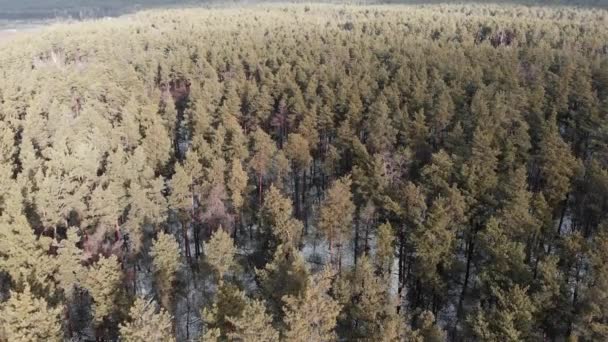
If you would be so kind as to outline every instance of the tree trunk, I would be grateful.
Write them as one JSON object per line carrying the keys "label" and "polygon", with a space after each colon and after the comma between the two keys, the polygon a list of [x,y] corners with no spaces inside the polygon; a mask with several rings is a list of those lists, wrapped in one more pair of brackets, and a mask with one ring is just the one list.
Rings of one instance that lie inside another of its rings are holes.
{"label": "tree trunk", "polygon": [[235,245],[237,242],[237,232],[239,228],[240,224],[239,225],[240,218],[240,214],[237,212],[236,211],[235,217],[235,221],[233,231],[233,238]]}
{"label": "tree trunk", "polygon": [[404,282],[405,278],[404,274],[405,266],[405,237],[403,231],[401,231],[399,235],[399,255],[398,278],[398,292],[400,295],[404,286]]}
{"label": "tree trunk", "polygon": [[461,293],[459,299],[457,314],[456,327],[460,321],[462,317],[462,313],[464,301],[466,296],[466,293],[470,276],[471,265],[474,248],[475,237],[476,231],[472,231],[470,239],[468,246],[466,268],[465,272],[465,276]]}
{"label": "tree trunk", "polygon": [[329,258],[329,262],[333,269],[333,246],[331,234],[329,236],[329,254],[330,254]]}
{"label": "tree trunk", "polygon": [[[185,252],[187,260],[188,260],[189,264],[191,264],[191,255],[189,242],[188,233],[188,227],[187,222],[182,222],[182,229],[185,247]],[[187,220],[182,220],[185,221]]]}
{"label": "tree trunk", "polygon": [[359,229],[360,225],[358,221],[355,225],[355,229],[354,246],[354,265],[356,269],[358,258],[358,249],[359,233]]}
{"label": "tree trunk", "polygon": [[567,210],[570,193],[568,193],[564,202],[560,217],[559,224],[558,223],[557,233],[558,237],[561,236],[561,231],[565,215],[565,214]]}
{"label": "tree trunk", "polygon": [[369,248],[369,234],[370,226],[371,225],[367,224],[365,226],[365,230],[364,247],[364,253],[368,254]]}
{"label": "tree trunk", "polygon": [[263,188],[262,181],[262,175],[260,174],[258,175],[259,193],[259,205],[261,208],[262,204],[262,186]]}
{"label": "tree trunk", "polygon": [[306,203],[307,195],[307,172],[305,168],[303,171],[302,181],[301,192],[301,212],[302,220],[304,224],[304,233],[307,234],[308,222],[308,218],[307,201]]}
{"label": "tree trunk", "polygon": [[342,254],[341,245],[338,245],[338,272],[339,276],[341,274],[342,258]]}
{"label": "tree trunk", "polygon": [[297,218],[301,218],[300,215],[300,201],[299,203],[300,197],[299,191],[300,185],[299,178],[299,172],[295,170],[294,175],[294,195],[293,200],[294,204],[295,214],[294,216]]}
{"label": "tree trunk", "polygon": [[[191,192],[191,210],[190,215],[191,215],[190,219],[192,226],[194,238],[195,246],[195,256],[197,259],[200,255],[200,236],[199,225],[197,224],[195,212],[195,196],[193,192]],[[191,190],[193,187],[193,179],[191,175]]]}

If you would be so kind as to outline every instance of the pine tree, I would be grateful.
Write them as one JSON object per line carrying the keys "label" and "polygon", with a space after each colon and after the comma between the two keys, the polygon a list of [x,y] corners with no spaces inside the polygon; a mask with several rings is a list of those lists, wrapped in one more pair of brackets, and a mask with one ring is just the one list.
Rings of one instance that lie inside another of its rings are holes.
{"label": "pine tree", "polygon": [[534,287],[538,289],[531,294],[531,296],[537,309],[535,315],[543,332],[547,337],[552,338],[559,336],[566,336],[565,332],[569,329],[568,322],[571,312],[571,308],[570,289],[565,280],[566,275],[560,270],[559,263],[559,257],[556,255],[549,255],[540,260],[535,270],[536,276]]}
{"label": "pine tree", "polygon": [[99,260],[94,264],[90,266],[83,284],[93,299],[94,303],[94,318],[96,323],[100,324],[116,310],[117,297],[122,276],[120,268],[116,256],[113,255],[108,258],[101,256]]}
{"label": "pine tree", "polygon": [[368,145],[370,152],[375,153],[390,150],[395,142],[396,133],[391,123],[389,115],[389,108],[386,103],[386,98],[381,94],[369,108],[368,118],[365,122],[369,122],[368,133]]}
{"label": "pine tree", "polygon": [[234,332],[228,334],[228,338],[233,341],[250,342],[264,341],[273,342],[279,342],[279,332],[272,327],[273,317],[267,313],[263,302],[256,300],[248,300],[240,316],[236,317],[227,317],[231,324],[235,327]]}
{"label": "pine tree", "polygon": [[591,264],[590,273],[587,286],[583,294],[583,310],[576,328],[578,335],[589,341],[598,340],[604,340],[608,338],[608,323],[606,319],[608,316],[608,286],[608,267],[607,263],[608,259],[608,233],[606,230],[608,224],[604,223],[603,230],[594,239],[590,254]]}
{"label": "pine tree", "polygon": [[484,260],[485,266],[481,273],[480,278],[487,289],[497,288],[502,289],[512,288],[512,286],[525,284],[528,282],[531,275],[529,267],[525,264],[525,244],[511,238],[510,235],[511,227],[505,225],[495,218],[490,218],[486,226],[484,231],[480,233],[480,248],[486,256],[488,260]]}
{"label": "pine tree", "polygon": [[432,155],[431,162],[423,167],[421,173],[423,177],[422,181],[424,182],[426,188],[430,193],[435,195],[440,194],[446,195],[445,194],[453,181],[454,163],[451,156],[447,154],[444,150],[440,150],[440,151]]}
{"label": "pine tree", "polygon": [[287,157],[291,160],[294,165],[294,169],[300,171],[306,170],[311,162],[312,158],[310,154],[310,150],[309,143],[301,134],[295,133],[289,134],[287,143],[284,148]]}
{"label": "pine tree", "polygon": [[284,322],[286,329],[283,333],[283,338],[290,341],[300,342],[311,341],[336,341],[335,329],[337,317],[340,310],[340,305],[328,294],[331,284],[331,272],[327,269],[315,277],[309,277],[305,290],[299,296],[285,296],[284,299],[285,304],[284,309],[285,315]]}
{"label": "pine tree", "polygon": [[173,291],[173,285],[181,265],[179,244],[172,235],[160,232],[153,243],[150,251],[150,255],[153,259],[153,263],[156,275],[156,279],[160,294],[161,302],[164,308],[169,309],[171,306],[171,295]]}
{"label": "pine tree", "polygon": [[[272,184],[266,195],[266,199],[262,211],[262,215],[264,223],[268,228],[272,236],[276,241],[274,245],[282,244],[288,246],[295,247],[298,245],[302,231],[302,226],[301,222],[293,218],[292,202],[287,198],[283,196],[279,189]],[[272,244],[268,236],[266,243]],[[272,252],[272,248],[268,251]]]}
{"label": "pine tree", "polygon": [[527,190],[527,171],[522,167],[508,174],[508,179],[503,183],[505,195],[504,204],[500,214],[501,219],[505,225],[512,227],[512,236],[520,241],[526,242],[537,233],[538,223],[530,212],[530,207],[532,199],[532,193]]}
{"label": "pine tree", "polygon": [[442,297],[445,284],[442,278],[441,271],[447,269],[451,263],[450,257],[455,241],[455,232],[450,225],[452,220],[447,208],[446,201],[440,196],[433,204],[430,209],[428,217],[424,225],[415,230],[413,236],[413,244],[416,250],[416,272],[418,277],[433,295],[434,301],[436,296]]}
{"label": "pine tree", "polygon": [[491,192],[497,184],[498,180],[496,174],[498,165],[498,152],[493,146],[493,138],[490,131],[479,127],[474,132],[470,158],[463,167],[462,173],[465,179],[466,189],[470,192],[471,196],[484,202],[492,202]]}
{"label": "pine tree", "polygon": [[418,161],[421,163],[425,162],[430,155],[431,152],[428,144],[429,130],[426,124],[424,109],[423,111],[422,109],[415,113],[413,120],[410,122],[409,133],[410,139],[410,143]]}
{"label": "pine tree", "polygon": [[7,272],[15,284],[23,284],[28,281],[31,285],[46,287],[51,285],[48,281],[52,276],[54,268],[49,266],[54,264],[47,254],[53,240],[45,236],[37,237],[24,216],[19,215],[12,219],[7,220],[6,216],[0,216],[0,225],[2,225],[2,229],[0,229],[0,270]]}
{"label": "pine tree", "polygon": [[383,319],[378,338],[375,340],[383,342],[420,342],[421,339],[417,333],[412,330],[404,315],[397,312],[398,302],[397,300],[393,300],[393,302],[388,304],[385,310],[386,317]]}
{"label": "pine tree", "polygon": [[269,171],[272,158],[276,151],[276,145],[268,135],[261,129],[258,129],[253,132],[253,151],[254,153],[250,161],[250,166],[254,171],[257,174],[259,191],[259,197],[260,205],[262,200],[263,182]]}
{"label": "pine tree", "polygon": [[221,284],[218,289],[215,296],[215,300],[210,308],[208,307],[204,308],[201,316],[203,320],[205,329],[205,334],[201,336],[202,341],[214,340],[218,339],[223,340],[230,334],[235,333],[236,327],[230,319],[234,317],[240,317],[247,304],[247,298],[244,292],[236,286],[232,284]]}
{"label": "pine tree", "polygon": [[537,338],[533,335],[532,322],[532,318],[535,311],[535,306],[530,300],[527,294],[527,288],[523,288],[516,286],[506,292],[495,288],[492,289],[494,299],[490,307],[478,309],[476,313],[469,318],[469,323],[471,327],[474,339],[482,341],[518,341]]}
{"label": "pine tree", "polygon": [[455,110],[453,100],[442,81],[438,90],[434,97],[434,109],[429,117],[430,136],[432,137],[434,146],[438,146],[445,138],[447,128],[454,114]]}
{"label": "pine tree", "polygon": [[205,243],[204,248],[206,252],[206,260],[213,268],[217,274],[219,286],[222,286],[225,277],[229,270],[235,267],[234,257],[236,252],[236,248],[231,237],[226,233],[222,227],[219,227],[212,236],[209,242]]}
{"label": "pine tree", "polygon": [[444,331],[439,327],[434,316],[431,311],[425,310],[417,317],[417,321],[416,323],[417,329],[415,332],[418,338],[425,342],[436,342],[445,341],[447,337]]}
{"label": "pine tree", "polygon": [[230,198],[232,202],[233,209],[238,219],[241,215],[240,213],[243,206],[245,202],[245,196],[247,185],[248,179],[247,174],[243,168],[240,160],[236,159],[232,161],[229,178],[226,184],[228,189],[230,193]]}
{"label": "pine tree", "polygon": [[299,251],[295,248],[284,245],[279,245],[276,250],[272,259],[263,269],[255,270],[259,280],[260,290],[267,302],[272,314],[276,317],[280,317],[282,314],[281,308],[283,304],[282,299],[286,296],[297,296],[303,292],[306,286],[309,275],[305,260]]}
{"label": "pine tree", "polygon": [[158,310],[155,302],[146,300],[142,298],[137,298],[130,310],[129,315],[129,322],[120,325],[120,334],[121,340],[128,342],[168,341],[171,342],[175,341],[172,331],[172,317],[163,309]]}
{"label": "pine tree", "polygon": [[102,180],[92,193],[90,197],[88,214],[86,218],[87,224],[93,227],[97,226],[100,229],[113,229],[116,236],[120,236],[121,233],[119,221],[127,205],[128,201],[125,188],[119,184],[120,180],[106,182]]}
{"label": "pine tree", "polygon": [[350,189],[352,183],[350,177],[348,176],[334,182],[331,187],[327,192],[326,196],[321,205],[320,209],[319,224],[319,228],[323,233],[329,242],[330,254],[330,264],[334,264],[333,244],[340,246],[350,238],[351,228],[355,207],[352,201],[352,195]]}
{"label": "pine tree", "polygon": [[184,166],[178,163],[175,167],[175,173],[170,181],[169,188],[171,189],[171,193],[168,199],[168,205],[176,211],[181,225],[185,254],[187,260],[190,260],[191,253],[190,248],[189,230],[192,217],[194,205],[193,181],[193,177]]}
{"label": "pine tree", "polygon": [[54,308],[49,306],[45,299],[34,297],[30,290],[29,285],[26,285],[23,292],[17,292],[11,291],[9,299],[0,306],[0,339],[8,341],[24,342],[37,341],[56,341],[58,342],[63,340],[61,317],[62,308],[58,307]]}
{"label": "pine tree", "polygon": [[341,327],[344,335],[353,340],[376,341],[385,338],[390,340],[389,335],[400,336],[398,332],[392,331],[390,325],[399,320],[396,311],[396,304],[389,291],[389,275],[376,275],[375,268],[368,256],[364,255],[359,260],[356,267],[339,278],[335,287],[336,296],[343,308],[340,318]]}
{"label": "pine tree", "polygon": [[57,255],[54,259],[57,271],[56,280],[63,291],[66,298],[72,298],[76,286],[82,286],[82,281],[86,271],[85,267],[82,264],[83,258],[83,252],[77,245],[80,240],[76,228],[72,227],[67,230],[67,239],[64,239],[57,243]]}
{"label": "pine tree", "polygon": [[540,175],[543,182],[542,190],[549,205],[554,208],[563,201],[570,190],[571,183],[571,179],[576,170],[577,162],[566,142],[560,136],[555,120],[552,116],[548,121],[547,125],[544,130],[541,140],[538,157],[540,165]]}
{"label": "pine tree", "polygon": [[284,148],[286,156],[291,162],[293,166],[292,169],[294,172],[294,201],[296,209],[296,217],[302,217],[303,215],[301,206],[305,206],[307,203],[301,203],[305,197],[306,190],[306,172],[312,162],[312,158],[310,152],[309,142],[301,135],[296,133],[289,134],[287,143]]}
{"label": "pine tree", "polygon": [[393,230],[391,224],[387,222],[378,227],[377,240],[377,251],[375,257],[377,266],[380,270],[382,274],[386,275],[390,274],[391,269],[394,258],[395,252],[395,244],[394,246],[395,238]]}

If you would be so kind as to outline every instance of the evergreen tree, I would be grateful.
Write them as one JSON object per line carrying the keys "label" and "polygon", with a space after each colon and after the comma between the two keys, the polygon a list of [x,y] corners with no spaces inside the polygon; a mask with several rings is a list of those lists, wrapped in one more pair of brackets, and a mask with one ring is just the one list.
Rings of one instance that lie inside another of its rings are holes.
{"label": "evergreen tree", "polygon": [[292,247],[279,244],[272,259],[263,269],[255,270],[259,281],[261,293],[267,301],[272,314],[276,317],[281,316],[282,301],[285,296],[297,296],[303,292],[306,288],[307,280],[310,275],[305,261],[300,252]]}
{"label": "evergreen tree", "polygon": [[394,247],[395,238],[392,226],[387,222],[378,227],[377,240],[377,251],[375,257],[376,261],[375,262],[376,265],[380,270],[382,274],[386,275],[390,274],[392,265],[394,259],[395,245]]}
{"label": "evergreen tree", "polygon": [[415,332],[417,337],[421,340],[425,342],[437,342],[446,340],[446,334],[438,325],[433,314],[429,311],[425,310],[417,318],[416,326],[418,328]]}
{"label": "evergreen tree", "polygon": [[158,235],[151,248],[150,253],[153,259],[153,263],[156,275],[156,279],[159,289],[161,301],[163,307],[169,309],[173,290],[173,285],[180,267],[180,254],[179,245],[172,235],[161,232]]}
{"label": "evergreen tree", "polygon": [[203,320],[205,328],[205,332],[201,337],[202,341],[215,340],[222,340],[236,331],[237,327],[230,318],[241,316],[247,304],[247,298],[244,292],[236,286],[232,284],[221,284],[215,296],[215,300],[210,308],[204,308],[201,316]]}
{"label": "evergreen tree", "polygon": [[48,265],[52,265],[52,260],[50,260],[47,252],[52,244],[52,239],[45,236],[37,237],[24,216],[18,215],[13,220],[4,216],[0,217],[0,223],[3,227],[0,230],[0,270],[7,272],[15,284],[23,284],[27,282],[37,286],[45,287],[50,285],[48,281],[50,280],[54,269]]}
{"label": "evergreen tree", "polygon": [[283,333],[283,338],[290,341],[332,341],[336,340],[335,330],[336,320],[340,310],[340,306],[329,294],[331,283],[331,274],[328,269],[316,276],[308,278],[305,290],[299,296],[285,296],[284,299],[285,304],[284,309],[285,315],[284,322],[287,328]]}
{"label": "evergreen tree", "polygon": [[137,298],[130,310],[129,315],[129,322],[120,325],[120,335],[122,340],[129,342],[160,341],[175,341],[172,331],[172,317],[163,309],[158,310],[154,301],[148,301],[142,298]]}
{"label": "evergreen tree", "polygon": [[24,342],[35,341],[63,341],[61,317],[62,307],[51,308],[44,299],[35,297],[30,291],[30,287],[27,284],[22,292],[17,292],[11,291],[9,299],[0,306],[0,336],[3,340],[10,341]]}
{"label": "evergreen tree", "polygon": [[319,220],[319,228],[326,237],[329,242],[330,254],[330,263],[335,264],[333,248],[334,244],[340,246],[349,240],[355,207],[352,201],[352,195],[350,189],[352,183],[350,177],[348,176],[335,181],[328,190],[325,198],[321,205]]}
{"label": "evergreen tree", "polygon": [[390,326],[399,320],[396,310],[396,304],[389,291],[389,275],[379,276],[375,274],[375,268],[368,257],[364,255],[357,264],[356,268],[342,276],[337,282],[335,293],[343,308],[340,319],[344,335],[353,340],[375,341],[385,339],[390,339],[389,334],[396,338],[402,334],[393,330],[396,328]]}
{"label": "evergreen tree", "polygon": [[245,203],[245,198],[247,186],[248,179],[247,174],[243,169],[241,161],[237,159],[232,162],[230,171],[229,178],[226,184],[228,189],[230,193],[230,197],[235,214],[238,220],[240,217],[242,208]]}
{"label": "evergreen tree", "polygon": [[495,288],[492,291],[495,298],[489,308],[481,308],[469,319],[474,338],[483,341],[518,341],[535,338],[531,325],[535,307],[531,301],[527,294],[527,289],[516,286],[506,292]]}
{"label": "evergreen tree", "polygon": [[84,257],[83,252],[77,245],[80,241],[76,228],[72,227],[67,230],[67,239],[64,239],[57,243],[57,255],[54,261],[57,265],[53,268],[57,268],[56,281],[58,282],[58,286],[62,289],[66,298],[71,299],[77,286],[82,286],[82,283],[86,270],[82,263]]}
{"label": "evergreen tree", "polygon": [[235,326],[235,332],[228,334],[228,337],[232,340],[236,341],[249,342],[266,341],[271,342],[279,342],[279,332],[274,329],[272,325],[273,317],[267,313],[263,302],[255,300],[249,300],[239,317],[234,318],[230,317],[227,319]]}
{"label": "evergreen tree", "polygon": [[542,188],[546,199],[550,206],[554,207],[564,200],[570,189],[571,178],[574,174],[576,170],[577,164],[575,157],[573,156],[569,146],[563,140],[559,134],[558,128],[556,123],[551,117],[548,123],[544,130],[541,140],[539,151],[540,174],[544,183]]}
{"label": "evergreen tree", "polygon": [[236,251],[232,238],[226,233],[222,227],[219,227],[212,236],[209,242],[205,243],[204,248],[206,252],[206,260],[212,267],[217,274],[219,286],[222,286],[224,278],[229,270],[235,267],[235,261],[234,259]]}
{"label": "evergreen tree", "polygon": [[373,153],[390,150],[394,143],[396,133],[390,121],[389,112],[389,108],[386,103],[386,98],[381,94],[369,108],[368,118],[369,126],[367,129],[368,133],[368,144],[369,150]]}
{"label": "evergreen tree", "polygon": [[122,276],[117,257],[113,255],[108,258],[101,256],[99,260],[94,264],[90,266],[84,281],[84,286],[88,291],[94,302],[94,317],[96,324],[101,324],[116,310],[119,288]]}
{"label": "evergreen tree", "polygon": [[606,263],[608,259],[608,249],[606,249],[608,242],[608,235],[606,231],[608,225],[604,224],[603,231],[594,238],[590,254],[591,264],[589,280],[583,296],[583,310],[580,321],[577,325],[576,334],[589,341],[596,340],[603,340],[608,338],[608,324],[606,320],[608,316],[607,307],[606,303],[608,299],[607,295],[608,267]]}
{"label": "evergreen tree", "polygon": [[[275,244],[283,244],[287,246],[295,247],[298,245],[302,231],[302,223],[292,217],[293,212],[292,208],[292,204],[290,200],[282,195],[278,188],[271,186],[266,195],[266,200],[262,209],[262,214],[264,222],[268,227],[272,237],[276,240]],[[270,235],[266,242],[272,244]]]}
{"label": "evergreen tree", "polygon": [[254,153],[250,161],[250,166],[257,175],[259,194],[260,205],[262,200],[263,182],[269,171],[272,158],[276,151],[276,146],[270,137],[262,129],[257,129],[253,134],[252,140],[253,142],[253,149]]}
{"label": "evergreen tree", "polygon": [[[0,39],[0,64],[0,297],[8,303],[29,288],[32,296],[48,302],[65,332],[59,339],[119,340],[119,322],[148,334],[148,323],[127,315],[128,294],[144,283],[174,317],[135,304],[142,315],[161,316],[171,340],[288,340],[287,335],[309,340],[440,341],[448,339],[441,328],[448,328],[451,340],[606,340],[603,255],[608,205],[608,107],[607,14],[603,8],[448,4],[439,6],[384,6],[371,9],[354,6],[293,6],[227,10],[146,11],[123,19],[58,27],[21,38]],[[343,266],[330,289],[313,297],[317,285],[309,280],[328,241],[331,250],[329,264]],[[313,306],[307,296],[343,304],[332,333],[333,306]],[[191,261],[203,254],[220,286]],[[19,340],[5,335],[21,322],[14,320],[0,323],[0,340]],[[175,281],[180,247],[192,267],[178,269],[184,276]],[[249,227],[248,239],[235,256],[238,231]],[[194,310],[201,305],[207,310],[200,325]],[[283,296],[294,300],[282,312]],[[321,246],[309,233],[324,236]],[[257,189],[249,194],[249,175]],[[393,271],[393,254],[399,255]]]}

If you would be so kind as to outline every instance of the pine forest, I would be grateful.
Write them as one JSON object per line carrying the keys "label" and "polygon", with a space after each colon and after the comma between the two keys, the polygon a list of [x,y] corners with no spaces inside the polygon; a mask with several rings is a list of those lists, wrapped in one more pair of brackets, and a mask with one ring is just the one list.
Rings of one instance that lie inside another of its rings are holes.
{"label": "pine forest", "polygon": [[493,341],[608,341],[608,10],[596,7],[513,4],[403,4],[399,5],[271,4],[146,10],[119,17],[55,24],[0,41],[0,341],[111,341],[144,342],[184,341],[297,342],[354,341],[386,342]]}

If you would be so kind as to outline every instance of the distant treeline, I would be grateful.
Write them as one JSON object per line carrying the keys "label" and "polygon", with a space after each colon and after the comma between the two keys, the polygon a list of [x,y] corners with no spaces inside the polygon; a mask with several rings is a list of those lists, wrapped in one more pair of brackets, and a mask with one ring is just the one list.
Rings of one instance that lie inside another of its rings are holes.
{"label": "distant treeline", "polygon": [[192,5],[205,3],[205,1],[195,0],[144,0],[140,1],[120,0],[28,0],[21,1],[6,0],[0,0],[0,19],[17,20],[25,20],[29,19],[34,20],[54,18],[71,18],[78,19],[97,18],[109,16],[115,16],[141,9],[163,6],[182,5]]}
{"label": "distant treeline", "polygon": [[[260,2],[281,2],[292,3],[303,2],[298,0],[286,1],[248,1],[230,0],[226,1],[216,0],[143,0],[139,1],[123,0],[24,0],[20,1],[10,0],[0,0],[0,19],[7,20],[36,20],[58,18],[86,19],[120,15],[142,9],[167,6],[196,5],[240,4]],[[608,7],[608,0],[512,0],[508,1],[486,0],[469,1],[465,0],[461,2],[480,3],[510,3],[530,5],[560,5],[594,7]],[[345,1],[354,4],[369,4],[388,3],[395,4],[402,3],[406,4],[439,3],[447,3],[451,1],[441,0],[357,0],[353,1]],[[344,3],[344,1],[317,1],[320,2],[333,3],[337,2]]]}

